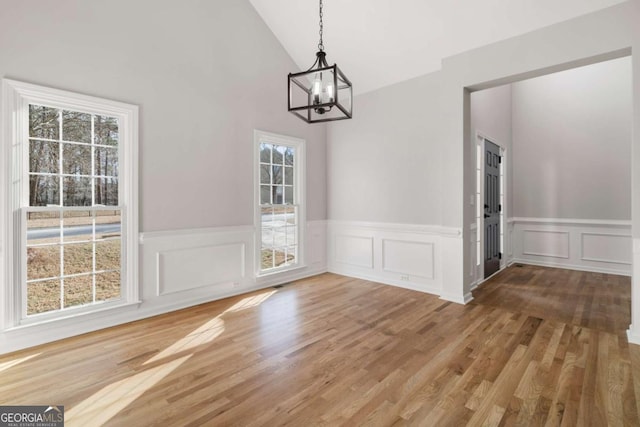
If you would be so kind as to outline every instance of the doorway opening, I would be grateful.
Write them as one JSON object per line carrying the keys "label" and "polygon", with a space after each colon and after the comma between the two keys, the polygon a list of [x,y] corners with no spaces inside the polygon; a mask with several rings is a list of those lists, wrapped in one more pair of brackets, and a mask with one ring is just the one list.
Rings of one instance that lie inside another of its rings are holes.
{"label": "doorway opening", "polygon": [[[631,242],[631,130],[632,126],[631,63],[630,56],[622,56],[524,79],[469,92],[469,162],[474,182],[467,181],[473,215],[466,216],[470,225],[471,289],[511,263],[528,264],[631,276],[632,259]],[[499,161],[497,170],[489,154],[496,145]]]}

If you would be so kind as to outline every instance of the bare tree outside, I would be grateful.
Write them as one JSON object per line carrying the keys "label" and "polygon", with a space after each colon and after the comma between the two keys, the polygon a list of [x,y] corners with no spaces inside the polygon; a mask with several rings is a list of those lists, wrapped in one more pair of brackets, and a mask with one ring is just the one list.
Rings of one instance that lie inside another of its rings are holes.
{"label": "bare tree outside", "polygon": [[[117,118],[30,104],[29,109],[29,205],[40,209],[27,212],[27,314],[29,315],[120,298],[121,238],[121,215],[118,207],[119,127]],[[87,210],[66,210],[71,207],[87,207]]]}
{"label": "bare tree outside", "polygon": [[294,198],[294,173],[295,149],[291,147],[262,143],[260,147],[260,189],[261,239],[261,270],[267,270],[293,264],[297,261],[298,242],[297,231],[297,208]]}

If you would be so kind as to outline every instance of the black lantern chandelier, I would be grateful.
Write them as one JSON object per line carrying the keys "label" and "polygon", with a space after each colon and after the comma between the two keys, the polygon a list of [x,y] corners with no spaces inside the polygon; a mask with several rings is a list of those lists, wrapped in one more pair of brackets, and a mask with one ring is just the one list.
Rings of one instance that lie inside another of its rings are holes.
{"label": "black lantern chandelier", "polygon": [[352,104],[353,96],[351,83],[341,71],[336,64],[329,66],[327,62],[323,42],[323,2],[319,0],[319,33],[320,37],[315,62],[307,71],[288,74],[288,110],[308,123],[314,123],[348,119],[352,118]]}

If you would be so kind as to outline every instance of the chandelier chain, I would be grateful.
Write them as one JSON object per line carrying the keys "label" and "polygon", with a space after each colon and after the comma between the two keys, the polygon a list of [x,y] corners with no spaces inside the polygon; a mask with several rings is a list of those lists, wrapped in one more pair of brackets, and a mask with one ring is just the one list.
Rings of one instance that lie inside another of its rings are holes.
{"label": "chandelier chain", "polygon": [[323,37],[323,4],[322,0],[319,0],[319,35],[320,37],[318,47],[319,50],[322,51],[324,50]]}

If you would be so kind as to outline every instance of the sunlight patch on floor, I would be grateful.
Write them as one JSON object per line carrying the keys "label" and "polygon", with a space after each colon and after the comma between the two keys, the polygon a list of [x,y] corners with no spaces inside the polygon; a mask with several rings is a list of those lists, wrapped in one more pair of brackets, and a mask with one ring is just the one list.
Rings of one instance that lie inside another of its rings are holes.
{"label": "sunlight patch on floor", "polygon": [[30,355],[25,357],[12,360],[6,362],[0,363],[0,372],[7,370],[12,367],[31,359],[40,355],[42,353],[35,353],[37,354]]}
{"label": "sunlight patch on floor", "polygon": [[224,332],[224,321],[219,317],[215,317],[162,351],[146,361],[143,365],[146,365],[182,352],[193,349],[201,345],[206,344],[211,342],[221,334]]}
{"label": "sunlight patch on floor", "polygon": [[275,290],[267,292],[261,294],[248,297],[243,299],[226,310],[224,313],[236,312],[250,308],[256,307],[260,305],[270,297],[278,291]]}
{"label": "sunlight patch on floor", "polygon": [[[103,425],[137,399],[157,384],[195,354],[192,353],[171,361],[136,374],[105,387],[69,410],[65,415],[65,421],[70,425]],[[274,290],[244,298],[220,314],[205,323],[143,363],[143,366],[174,356],[212,342],[225,331],[225,322],[221,317],[226,313],[235,312],[259,306],[278,291]],[[28,359],[11,361],[7,368]],[[4,365],[0,365],[0,372],[4,366]]]}
{"label": "sunlight patch on floor", "polygon": [[235,312],[258,306],[278,291],[274,290],[251,296],[242,299],[219,315],[215,317],[148,360],[142,365],[146,365],[197,347],[211,342],[224,332],[224,321],[221,317],[226,313]]}
{"label": "sunlight patch on floor", "polygon": [[104,424],[137,399],[144,393],[149,390],[186,361],[193,355],[188,355],[116,382],[105,387],[80,403],[65,413],[65,423],[69,426],[99,426]]}

